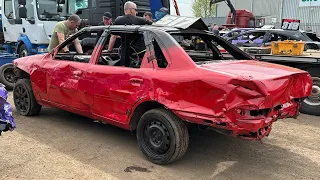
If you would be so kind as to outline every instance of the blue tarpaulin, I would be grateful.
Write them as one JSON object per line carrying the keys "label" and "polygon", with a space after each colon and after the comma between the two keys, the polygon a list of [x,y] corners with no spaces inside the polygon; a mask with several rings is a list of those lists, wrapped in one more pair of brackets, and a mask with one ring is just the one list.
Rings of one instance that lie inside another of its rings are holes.
{"label": "blue tarpaulin", "polygon": [[151,12],[153,15],[154,17],[156,12],[157,11],[161,8],[163,7],[162,2],[161,0],[150,0],[150,6]]}
{"label": "blue tarpaulin", "polygon": [[12,114],[12,108],[10,104],[10,103],[7,102],[8,94],[7,90],[6,90],[4,85],[0,83],[0,136],[1,134],[1,133],[9,130],[12,131],[16,128],[16,126],[13,115]]}

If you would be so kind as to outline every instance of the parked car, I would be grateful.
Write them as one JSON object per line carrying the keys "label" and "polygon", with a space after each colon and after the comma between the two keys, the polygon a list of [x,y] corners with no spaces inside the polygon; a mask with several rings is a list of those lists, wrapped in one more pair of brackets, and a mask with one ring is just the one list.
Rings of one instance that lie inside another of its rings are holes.
{"label": "parked car", "polygon": [[[187,150],[189,142],[188,127],[195,125],[208,128],[236,137],[253,140],[260,140],[270,133],[272,124],[279,119],[299,116],[300,102],[311,94],[312,82],[310,75],[304,71],[285,66],[256,61],[250,56],[225,40],[207,31],[192,29],[179,29],[171,27],[141,26],[113,26],[86,27],[71,37],[47,54],[24,57],[14,61],[16,81],[13,92],[14,102],[18,113],[27,116],[39,114],[42,106],[56,107],[129,130],[136,132],[138,144],[143,154],[152,162],[158,164],[167,164],[175,161],[182,157]],[[90,36],[103,32],[94,49],[92,54],[60,53],[61,49],[71,44],[73,40],[81,36]],[[105,47],[109,42],[110,34],[118,35],[122,38],[121,50],[107,53]],[[211,49],[211,53],[191,49],[191,39],[201,39]],[[217,45],[221,46],[231,54],[231,58],[224,57],[218,49]]]}
{"label": "parked car", "polygon": [[238,35],[250,30],[252,30],[255,28],[235,28],[230,31],[222,35],[223,38],[228,39],[233,37],[238,36]]}
{"label": "parked car", "polygon": [[320,48],[320,42],[314,41],[312,41],[309,37],[298,30],[296,31],[292,30],[272,29],[253,29],[255,30],[250,30],[233,37],[228,39],[228,41],[237,46],[242,47],[258,47],[271,45],[272,40],[273,41],[278,41],[291,40],[304,41],[306,45],[306,49],[312,49],[319,50]]}
{"label": "parked car", "polygon": [[320,42],[320,39],[315,32],[301,31],[304,35],[308,36],[312,41],[315,41]]}

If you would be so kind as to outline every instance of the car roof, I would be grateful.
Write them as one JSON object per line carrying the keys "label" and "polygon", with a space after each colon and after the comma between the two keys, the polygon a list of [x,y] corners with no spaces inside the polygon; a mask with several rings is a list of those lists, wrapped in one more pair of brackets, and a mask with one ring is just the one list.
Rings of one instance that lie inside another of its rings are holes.
{"label": "car roof", "polygon": [[264,29],[258,28],[260,29],[255,29],[247,31],[246,32],[246,33],[255,32],[271,32],[278,33],[282,34],[293,35],[297,33],[302,33],[298,30],[291,30],[275,29]]}
{"label": "car roof", "polygon": [[138,31],[136,30],[143,31],[147,30],[152,31],[173,32],[177,32],[194,33],[208,33],[208,31],[196,29],[189,28],[187,29],[183,29],[165,26],[144,25],[143,25],[112,25],[108,26],[92,26],[83,28],[82,30],[87,31],[85,30],[92,31],[97,31],[109,29],[110,30],[127,32],[134,31]]}

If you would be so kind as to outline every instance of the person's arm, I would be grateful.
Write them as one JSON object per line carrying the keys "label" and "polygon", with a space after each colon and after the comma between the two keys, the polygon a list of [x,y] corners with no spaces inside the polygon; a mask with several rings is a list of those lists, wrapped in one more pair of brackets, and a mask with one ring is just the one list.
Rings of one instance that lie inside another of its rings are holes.
{"label": "person's arm", "polygon": [[78,38],[77,37],[74,41],[74,44],[76,49],[79,54],[83,54],[83,50]]}
{"label": "person's arm", "polygon": [[[65,41],[65,37],[63,33],[58,33],[57,31],[57,36],[59,41],[59,45],[60,44]],[[61,50],[64,52],[65,52],[69,51],[67,46],[66,46]]]}
{"label": "person's arm", "polygon": [[153,23],[153,22],[141,17],[136,17],[139,18],[139,22],[141,22],[138,24],[143,24],[152,25]]}
{"label": "person's arm", "polygon": [[[112,51],[115,43],[118,37],[119,38],[121,37],[117,35],[112,35],[111,33],[110,41],[109,39],[108,50],[106,51],[110,52]],[[121,19],[121,17],[117,17],[115,20],[115,23],[113,24],[117,25],[121,25],[122,24]]]}
{"label": "person's arm", "polygon": [[116,41],[119,36],[115,35],[111,35],[111,37],[109,41],[108,50],[110,53],[113,49],[114,45]]}
{"label": "person's arm", "polygon": [[[74,43],[76,50],[79,54],[83,54],[83,50],[78,38],[77,37],[74,41]],[[79,31],[76,29],[75,28],[74,33],[77,33]]]}
{"label": "person's arm", "polygon": [[[58,34],[57,35],[59,43],[60,44],[65,41],[64,26],[63,28],[62,24],[57,24],[55,28],[54,32]],[[69,51],[67,46],[66,46],[61,50],[64,52],[65,52]]]}
{"label": "person's arm", "polygon": [[146,20],[146,24],[151,25],[153,24],[153,22],[148,20]]}

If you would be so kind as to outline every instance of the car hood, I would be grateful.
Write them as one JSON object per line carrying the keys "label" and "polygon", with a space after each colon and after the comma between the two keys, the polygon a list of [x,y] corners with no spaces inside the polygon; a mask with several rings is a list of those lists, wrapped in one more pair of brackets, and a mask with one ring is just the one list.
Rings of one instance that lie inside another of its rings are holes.
{"label": "car hood", "polygon": [[43,58],[48,54],[36,54],[38,55],[34,55],[18,58],[13,61],[14,66],[16,66],[21,69],[28,73],[31,73],[32,71],[32,69],[30,69],[33,65],[35,60],[36,61],[41,60]]}

